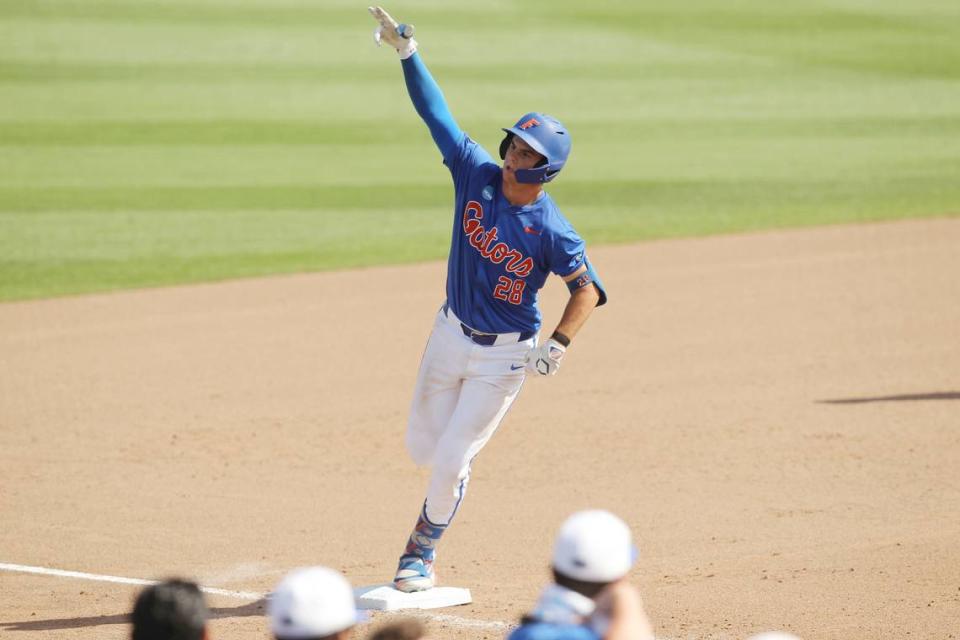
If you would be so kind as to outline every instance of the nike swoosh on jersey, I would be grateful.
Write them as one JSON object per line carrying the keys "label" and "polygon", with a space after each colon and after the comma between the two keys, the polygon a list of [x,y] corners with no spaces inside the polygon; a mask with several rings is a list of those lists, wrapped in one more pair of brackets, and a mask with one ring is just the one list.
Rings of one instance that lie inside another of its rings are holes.
{"label": "nike swoosh on jersey", "polygon": [[511,365],[511,370],[518,370],[524,368],[525,365],[518,365],[520,366],[515,365]]}

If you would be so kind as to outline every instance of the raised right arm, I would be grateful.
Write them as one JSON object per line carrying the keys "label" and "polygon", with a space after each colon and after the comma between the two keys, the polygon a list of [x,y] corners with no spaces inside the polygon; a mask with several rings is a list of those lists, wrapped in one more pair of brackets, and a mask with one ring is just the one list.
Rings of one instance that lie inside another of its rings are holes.
{"label": "raised right arm", "polygon": [[374,36],[378,44],[385,42],[395,49],[400,57],[408,92],[416,110],[426,124],[445,161],[449,163],[465,135],[459,127],[450,112],[442,92],[423,62],[417,52],[417,42],[412,37],[414,29],[412,25],[398,23],[384,10],[378,6],[368,8],[371,14],[380,24]]}
{"label": "raised right arm", "polygon": [[449,160],[456,150],[464,135],[451,113],[441,90],[423,62],[418,52],[401,61],[409,95],[417,112],[424,121],[444,159]]}

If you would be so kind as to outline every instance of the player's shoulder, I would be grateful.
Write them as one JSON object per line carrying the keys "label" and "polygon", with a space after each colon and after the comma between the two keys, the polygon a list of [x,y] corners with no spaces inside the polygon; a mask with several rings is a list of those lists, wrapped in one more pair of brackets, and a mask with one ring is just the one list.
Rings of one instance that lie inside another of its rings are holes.
{"label": "player's shoulder", "polygon": [[475,141],[466,134],[464,134],[457,149],[455,157],[458,161],[479,170],[490,171],[494,169],[499,170],[499,167],[487,150],[482,147],[479,143]]}
{"label": "player's shoulder", "polygon": [[508,636],[508,640],[601,640],[590,628],[581,625],[557,624],[535,621],[528,621],[519,626]]}

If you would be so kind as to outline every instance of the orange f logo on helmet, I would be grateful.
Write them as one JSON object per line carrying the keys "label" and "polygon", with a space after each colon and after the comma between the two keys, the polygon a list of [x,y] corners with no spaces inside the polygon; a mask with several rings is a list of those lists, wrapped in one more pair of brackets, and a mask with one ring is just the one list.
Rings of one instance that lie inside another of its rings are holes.
{"label": "orange f logo on helmet", "polygon": [[531,118],[525,122],[520,125],[519,129],[525,130],[541,124],[536,118]]}

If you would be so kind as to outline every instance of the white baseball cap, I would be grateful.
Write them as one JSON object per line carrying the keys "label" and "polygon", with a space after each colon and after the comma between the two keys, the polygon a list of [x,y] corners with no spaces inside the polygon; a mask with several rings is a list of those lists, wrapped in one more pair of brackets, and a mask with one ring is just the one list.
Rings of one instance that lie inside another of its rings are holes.
{"label": "white baseball cap", "polygon": [[637,554],[629,528],[620,518],[605,510],[587,510],[575,513],[564,522],[556,538],[553,557],[553,568],[565,576],[578,580],[590,582],[612,582],[626,575],[636,560]]}
{"label": "white baseball cap", "polygon": [[297,569],[286,575],[271,595],[269,606],[271,629],[275,637],[287,639],[322,637],[344,630],[367,618],[358,613],[355,603],[353,589],[347,580],[338,572],[328,568],[316,566]]}

